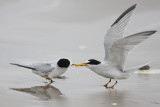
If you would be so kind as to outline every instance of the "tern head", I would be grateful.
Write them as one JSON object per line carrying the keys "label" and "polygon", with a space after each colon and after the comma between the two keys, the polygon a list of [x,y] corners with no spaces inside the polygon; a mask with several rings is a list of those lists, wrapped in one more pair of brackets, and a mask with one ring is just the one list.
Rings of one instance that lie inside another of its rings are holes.
{"label": "tern head", "polygon": [[67,59],[64,58],[60,59],[57,63],[57,65],[61,68],[68,68],[70,65],[70,61]]}
{"label": "tern head", "polygon": [[93,59],[88,59],[90,60],[86,61],[86,64],[91,65],[99,65],[101,62],[97,60]]}
{"label": "tern head", "polygon": [[71,65],[80,66],[90,66],[99,65],[101,62],[97,60],[93,59],[90,59],[84,63],[77,64],[73,64]]}

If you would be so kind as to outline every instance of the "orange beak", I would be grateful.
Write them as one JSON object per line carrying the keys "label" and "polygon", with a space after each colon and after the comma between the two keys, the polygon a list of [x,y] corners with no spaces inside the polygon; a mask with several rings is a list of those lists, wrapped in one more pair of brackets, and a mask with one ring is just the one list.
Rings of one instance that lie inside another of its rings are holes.
{"label": "orange beak", "polygon": [[85,63],[82,63],[78,64],[73,63],[72,65],[77,66],[89,66]]}

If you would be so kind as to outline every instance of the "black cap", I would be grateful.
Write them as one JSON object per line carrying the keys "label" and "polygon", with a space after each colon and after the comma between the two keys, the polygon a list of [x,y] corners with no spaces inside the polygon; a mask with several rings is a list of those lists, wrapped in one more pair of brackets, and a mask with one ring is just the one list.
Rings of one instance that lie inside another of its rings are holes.
{"label": "black cap", "polygon": [[60,67],[68,68],[70,64],[70,61],[67,59],[63,58],[61,59],[57,62],[57,65]]}
{"label": "black cap", "polygon": [[89,59],[87,64],[96,65],[100,64],[101,62],[97,60],[93,59]]}

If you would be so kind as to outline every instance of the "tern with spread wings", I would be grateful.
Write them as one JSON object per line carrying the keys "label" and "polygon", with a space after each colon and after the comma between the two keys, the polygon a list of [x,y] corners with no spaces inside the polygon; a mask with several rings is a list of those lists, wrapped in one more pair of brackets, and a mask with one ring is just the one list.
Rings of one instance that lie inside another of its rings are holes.
{"label": "tern with spread wings", "polygon": [[[105,57],[103,61],[101,62],[97,60],[93,59],[88,60],[86,63],[74,64],[72,65],[79,66],[85,66],[93,71],[98,74],[102,76],[110,79],[110,80],[109,82],[104,85],[106,88],[115,88],[113,87],[117,84],[117,80],[121,79],[125,79],[127,78],[137,70],[144,66],[146,64],[138,66],[132,68],[126,69],[125,68],[126,63],[128,54],[129,51],[149,37],[157,31],[146,31],[138,33],[132,35],[127,37],[123,37],[123,33],[126,26],[130,18],[133,11],[136,7],[136,4],[135,4],[122,13],[118,18],[111,26],[107,33],[106,34],[104,39]],[[108,85],[111,81],[112,78],[113,79],[116,81],[115,84],[109,87],[108,86]]]}

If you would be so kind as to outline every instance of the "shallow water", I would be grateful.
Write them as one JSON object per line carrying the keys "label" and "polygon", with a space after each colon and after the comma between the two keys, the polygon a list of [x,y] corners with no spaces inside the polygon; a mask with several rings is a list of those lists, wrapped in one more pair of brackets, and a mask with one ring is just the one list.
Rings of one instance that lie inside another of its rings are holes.
{"label": "shallow water", "polygon": [[[84,67],[80,68],[70,67],[70,69],[65,73],[66,79],[55,79],[54,78],[55,82],[47,86],[47,81],[42,78],[31,73],[32,71],[14,67],[9,67],[10,68],[16,69],[19,71],[7,71],[2,74],[5,76],[0,79],[1,83],[0,82],[1,90],[0,88],[1,101],[1,105],[8,107],[10,106],[14,107],[18,106],[29,107],[45,107],[56,106],[61,107],[66,106],[64,107],[76,106],[80,107],[83,106],[87,107],[93,106],[91,107],[104,106],[117,106],[121,107],[128,106],[130,107],[139,106],[151,107],[150,106],[158,107],[160,103],[159,83],[160,79],[159,80],[160,74],[160,70],[156,70],[144,71],[145,72],[151,72],[149,73],[136,73],[126,80],[120,80],[114,89],[106,89],[105,87],[101,86],[110,80],[106,79],[97,75],[91,71]],[[12,72],[9,76],[7,72]],[[114,79],[110,86],[115,82]],[[7,74],[7,78],[5,78],[6,76]]]}
{"label": "shallow water", "polygon": [[[160,13],[159,0],[149,1],[151,0],[123,0],[119,1],[115,0],[104,0],[100,2],[91,0],[80,1],[68,0],[68,3],[64,0],[50,0],[46,1],[40,0],[31,1],[25,0],[0,0],[0,21],[1,19],[0,28],[0,77],[0,106],[5,107],[54,107],[52,106],[61,107],[105,107],[107,106],[130,107],[140,106],[145,107],[160,107],[160,82],[159,58],[160,52],[159,47],[160,43],[159,34],[155,35],[143,43],[129,54],[127,65],[126,67],[136,66],[137,65],[146,63],[151,61],[151,70],[138,72],[133,75],[129,78],[125,80],[120,80],[114,89],[107,89],[102,86],[110,80],[97,75],[97,74],[84,67],[74,67],[72,65],[64,75],[66,79],[54,79],[55,82],[47,86],[46,80],[34,74],[29,70],[8,64],[12,62],[23,63],[27,63],[45,61],[50,61],[64,57],[69,58],[72,62],[77,63],[83,62],[90,58],[94,58],[102,61],[104,56],[103,44],[103,40],[106,29],[108,29],[114,20],[127,8],[136,2],[138,5],[128,26],[125,35],[129,35],[140,31],[149,30],[160,30]],[[121,4],[115,8],[115,3]],[[115,81],[113,80],[111,86]]]}

